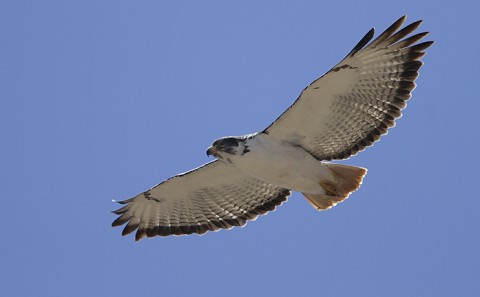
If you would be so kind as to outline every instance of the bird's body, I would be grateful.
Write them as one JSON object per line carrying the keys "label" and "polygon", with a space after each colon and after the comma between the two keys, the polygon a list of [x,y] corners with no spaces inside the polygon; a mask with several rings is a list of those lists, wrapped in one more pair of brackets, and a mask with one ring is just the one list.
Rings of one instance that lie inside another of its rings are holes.
{"label": "bird's body", "polygon": [[215,141],[207,151],[207,155],[213,155],[218,159],[183,174],[177,175],[134,197],[120,202],[125,206],[113,212],[120,216],[111,224],[116,227],[126,223],[122,236],[137,230],[135,238],[139,240],[145,237],[193,234],[245,225],[247,221],[273,210],[285,201],[292,191],[300,191],[317,210],[328,209],[345,200],[351,193],[359,188],[367,170],[359,167],[328,163],[333,160],[348,159],[380,139],[400,116],[414,88],[426,49],[432,45],[432,41],[417,43],[429,33],[423,32],[408,36],[418,28],[421,21],[414,22],[400,29],[405,20],[405,16],[395,22],[373,41],[374,29],[370,30],[340,63],[304,89],[297,100],[267,128],[257,133],[236,137],[224,137]]}
{"label": "bird's body", "polygon": [[225,160],[246,174],[255,178],[272,184],[278,186],[304,193],[325,194],[324,190],[318,181],[325,179],[333,181],[333,175],[328,167],[314,157],[300,146],[287,141],[277,140],[265,133],[258,133],[244,136],[234,137],[243,141],[246,148],[246,153],[242,146],[238,154],[219,155],[221,160]]}

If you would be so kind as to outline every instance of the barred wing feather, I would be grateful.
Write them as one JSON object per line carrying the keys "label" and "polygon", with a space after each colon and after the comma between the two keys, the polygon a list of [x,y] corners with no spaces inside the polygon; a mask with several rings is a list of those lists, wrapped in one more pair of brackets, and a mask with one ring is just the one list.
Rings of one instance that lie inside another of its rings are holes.
{"label": "barred wing feather", "polygon": [[418,71],[422,64],[421,59],[425,54],[424,50],[428,48],[433,41],[414,44],[429,34],[425,31],[404,39],[419,27],[421,20],[399,29],[406,20],[405,16],[398,20],[368,45],[374,34],[374,29],[370,30],[345,58],[326,74],[305,88],[295,103],[264,131],[273,137],[296,143],[320,160],[345,159],[370,146],[395,125],[395,120],[401,116],[401,112],[415,87],[414,81],[418,76]]}

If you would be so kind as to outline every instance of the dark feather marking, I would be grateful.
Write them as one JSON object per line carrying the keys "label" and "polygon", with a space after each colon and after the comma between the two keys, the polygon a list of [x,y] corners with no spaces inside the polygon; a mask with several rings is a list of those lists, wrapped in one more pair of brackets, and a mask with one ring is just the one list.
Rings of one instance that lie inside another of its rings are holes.
{"label": "dark feather marking", "polygon": [[401,39],[414,31],[419,27],[422,22],[422,20],[420,20],[415,22],[414,22],[406,26],[405,27],[394,34],[387,39],[389,45],[393,44]]}
{"label": "dark feather marking", "polygon": [[159,226],[159,231],[158,235],[161,236],[167,236],[172,234],[171,229],[171,227],[169,226]]}
{"label": "dark feather marking", "polygon": [[157,235],[158,233],[158,226],[154,226],[153,228],[148,228],[146,229],[146,233],[147,237],[153,237]]}
{"label": "dark feather marking", "polygon": [[124,206],[119,209],[112,211],[112,213],[119,215],[124,213],[128,211],[128,205],[126,205]]}
{"label": "dark feather marking", "polygon": [[413,71],[407,70],[409,71],[405,71],[399,75],[399,77],[405,80],[412,81],[412,82],[417,79],[419,74],[418,74],[417,70]]}
{"label": "dark feather marking", "polygon": [[138,228],[136,233],[135,236],[135,241],[139,241],[140,240],[146,236],[146,229],[143,227],[139,228]]}
{"label": "dark feather marking", "polygon": [[147,191],[143,193],[145,199],[152,201],[155,201],[161,203],[159,202],[164,202],[165,200],[166,199],[162,198],[153,197],[149,191]]}
{"label": "dark feather marking", "polygon": [[181,235],[183,234],[181,229],[180,226],[172,226],[172,229],[175,228],[174,232],[172,231],[173,234],[177,235]]}
{"label": "dark feather marking", "polygon": [[131,233],[137,229],[139,225],[139,223],[132,223],[134,222],[130,220],[125,227],[122,232],[122,236],[123,236],[127,235]]}
{"label": "dark feather marking", "polygon": [[[397,48],[404,48],[420,40],[430,33],[428,32],[422,32],[411,36],[399,42],[394,45]],[[426,43],[431,43],[429,42],[423,42]]]}
{"label": "dark feather marking", "polygon": [[181,227],[179,228],[182,233],[183,234],[188,235],[193,233],[194,231],[193,232],[193,227],[197,227],[196,226],[192,226],[182,225],[183,226],[179,226]]}
{"label": "dark feather marking", "polygon": [[[359,67],[355,67],[347,64],[343,64],[345,65],[338,66],[332,69],[331,70],[331,71],[336,72],[340,71],[340,70],[348,68],[349,69],[356,69]],[[318,87],[317,87],[314,89],[318,89]]]}
{"label": "dark feather marking", "polygon": [[120,226],[124,224],[130,220],[131,219],[131,215],[127,214],[128,213],[124,213],[113,222],[112,223],[112,227]]}
{"label": "dark feather marking", "polygon": [[366,45],[368,44],[373,37],[375,32],[375,29],[373,28],[369,30],[369,31],[357,44],[347,55],[346,58],[353,56],[359,51]]}
{"label": "dark feather marking", "polygon": [[416,72],[420,69],[423,64],[421,61],[409,61],[401,65],[403,65],[403,71],[408,72],[412,72],[410,71]]}
{"label": "dark feather marking", "polygon": [[117,203],[122,204],[127,204],[133,201],[134,197],[124,200],[120,201],[116,201]]}
{"label": "dark feather marking", "polygon": [[193,232],[198,234],[200,235],[203,235],[205,233],[209,230],[207,226],[205,225],[197,225],[197,230]]}
{"label": "dark feather marking", "polygon": [[406,17],[405,15],[401,17],[395,22],[390,26],[373,41],[372,42],[369,46],[376,46],[381,43],[385,41],[387,39],[394,33],[402,26],[406,19]]}
{"label": "dark feather marking", "polygon": [[435,41],[428,41],[424,42],[414,45],[408,48],[412,51],[416,52],[420,52],[430,47],[434,42]]}

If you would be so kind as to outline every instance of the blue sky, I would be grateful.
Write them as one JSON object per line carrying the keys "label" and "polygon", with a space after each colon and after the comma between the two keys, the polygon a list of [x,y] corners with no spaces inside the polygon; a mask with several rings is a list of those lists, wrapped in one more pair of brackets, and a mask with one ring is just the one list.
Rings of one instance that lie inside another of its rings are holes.
{"label": "blue sky", "polygon": [[[478,57],[478,5],[460,1],[440,4],[436,1],[244,1],[235,3],[223,1],[4,1],[0,2],[0,126],[1,236],[0,295],[5,296],[300,296],[476,296],[480,290],[479,182]],[[120,237],[121,229],[109,227],[115,216],[108,212],[118,207],[110,200],[128,198],[177,173],[191,169],[208,161],[205,151],[212,141],[220,136],[245,134],[263,129],[290,105],[306,85],[338,63],[373,25],[379,32],[405,13],[410,21],[425,19],[421,29],[430,31],[435,44],[428,52],[415,92],[396,128],[373,147],[346,162],[370,169],[361,189],[336,208],[319,214],[296,192],[282,208],[240,228],[197,236],[146,239],[136,244],[132,237]]]}

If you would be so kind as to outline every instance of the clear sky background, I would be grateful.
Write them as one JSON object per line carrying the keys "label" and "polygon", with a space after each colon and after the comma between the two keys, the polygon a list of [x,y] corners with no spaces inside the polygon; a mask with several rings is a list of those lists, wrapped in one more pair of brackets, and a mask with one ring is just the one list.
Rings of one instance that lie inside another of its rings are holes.
{"label": "clear sky background", "polygon": [[[5,0],[0,2],[0,213],[0,296],[409,296],[480,296],[479,158],[479,35],[478,4],[473,1],[240,1],[36,1]],[[428,51],[415,92],[396,128],[373,147],[345,162],[370,169],[362,188],[341,205],[319,214],[296,192],[285,205],[245,227],[198,236],[155,238],[135,243],[133,236],[121,237],[121,229],[109,227],[116,216],[108,212],[118,207],[111,199],[126,199],[174,175],[209,161],[204,152],[214,139],[227,135],[239,135],[262,130],[296,99],[302,89],[341,60],[372,26],[381,31],[405,13],[411,21],[424,18],[423,28],[436,43]]]}

